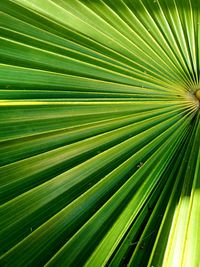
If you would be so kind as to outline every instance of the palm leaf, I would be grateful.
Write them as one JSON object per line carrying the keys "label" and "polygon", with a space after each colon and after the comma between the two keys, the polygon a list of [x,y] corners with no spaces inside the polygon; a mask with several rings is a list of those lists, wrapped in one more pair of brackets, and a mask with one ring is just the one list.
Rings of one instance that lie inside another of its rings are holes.
{"label": "palm leaf", "polygon": [[200,197],[199,193],[200,177],[200,166],[199,73],[200,65],[199,54],[200,28],[199,1],[189,0],[72,0],[1,0],[0,5],[0,155],[0,201],[2,205],[0,213],[0,258],[1,266],[110,266],[154,266],[198,267],[200,260],[199,254],[200,240]]}

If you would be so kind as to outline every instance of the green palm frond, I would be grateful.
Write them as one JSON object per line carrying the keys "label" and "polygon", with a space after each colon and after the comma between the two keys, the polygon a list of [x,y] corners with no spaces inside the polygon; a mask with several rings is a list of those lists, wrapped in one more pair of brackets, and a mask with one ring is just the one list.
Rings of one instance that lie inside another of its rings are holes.
{"label": "green palm frond", "polygon": [[200,53],[200,0],[0,0],[0,204],[0,265],[9,267],[38,266],[83,266],[98,267],[107,266],[160,267],[199,267],[200,261],[200,120],[199,106],[200,94],[199,87]]}

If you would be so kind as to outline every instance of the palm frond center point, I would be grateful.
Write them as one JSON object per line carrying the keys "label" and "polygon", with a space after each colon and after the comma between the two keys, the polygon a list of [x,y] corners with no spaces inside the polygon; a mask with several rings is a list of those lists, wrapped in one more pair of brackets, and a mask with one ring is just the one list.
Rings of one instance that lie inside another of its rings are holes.
{"label": "palm frond center point", "polygon": [[195,94],[196,98],[200,101],[200,89],[198,89]]}

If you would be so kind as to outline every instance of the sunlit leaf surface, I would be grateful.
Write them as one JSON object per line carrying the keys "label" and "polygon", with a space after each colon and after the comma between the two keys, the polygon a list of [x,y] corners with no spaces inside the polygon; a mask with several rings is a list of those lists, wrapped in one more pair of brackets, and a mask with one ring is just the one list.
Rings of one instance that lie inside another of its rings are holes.
{"label": "sunlit leaf surface", "polygon": [[0,201],[2,205],[0,211],[0,266],[14,267],[67,266],[79,267],[83,266],[98,267],[107,266],[160,267],[200,267],[200,127],[199,103],[200,37],[200,0],[0,0]]}

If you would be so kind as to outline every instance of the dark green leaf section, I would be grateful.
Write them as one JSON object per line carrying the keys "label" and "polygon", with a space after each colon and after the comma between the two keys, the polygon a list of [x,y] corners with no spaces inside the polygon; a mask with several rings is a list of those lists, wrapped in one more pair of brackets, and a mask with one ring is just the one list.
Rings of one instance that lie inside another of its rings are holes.
{"label": "dark green leaf section", "polygon": [[137,267],[198,267],[200,260],[199,254],[200,240],[200,126],[199,103],[194,94],[199,87],[200,15],[199,10],[200,2],[191,0],[94,0],[0,0],[0,188],[0,265],[9,267],[58,266],[118,267],[122,266]]}

